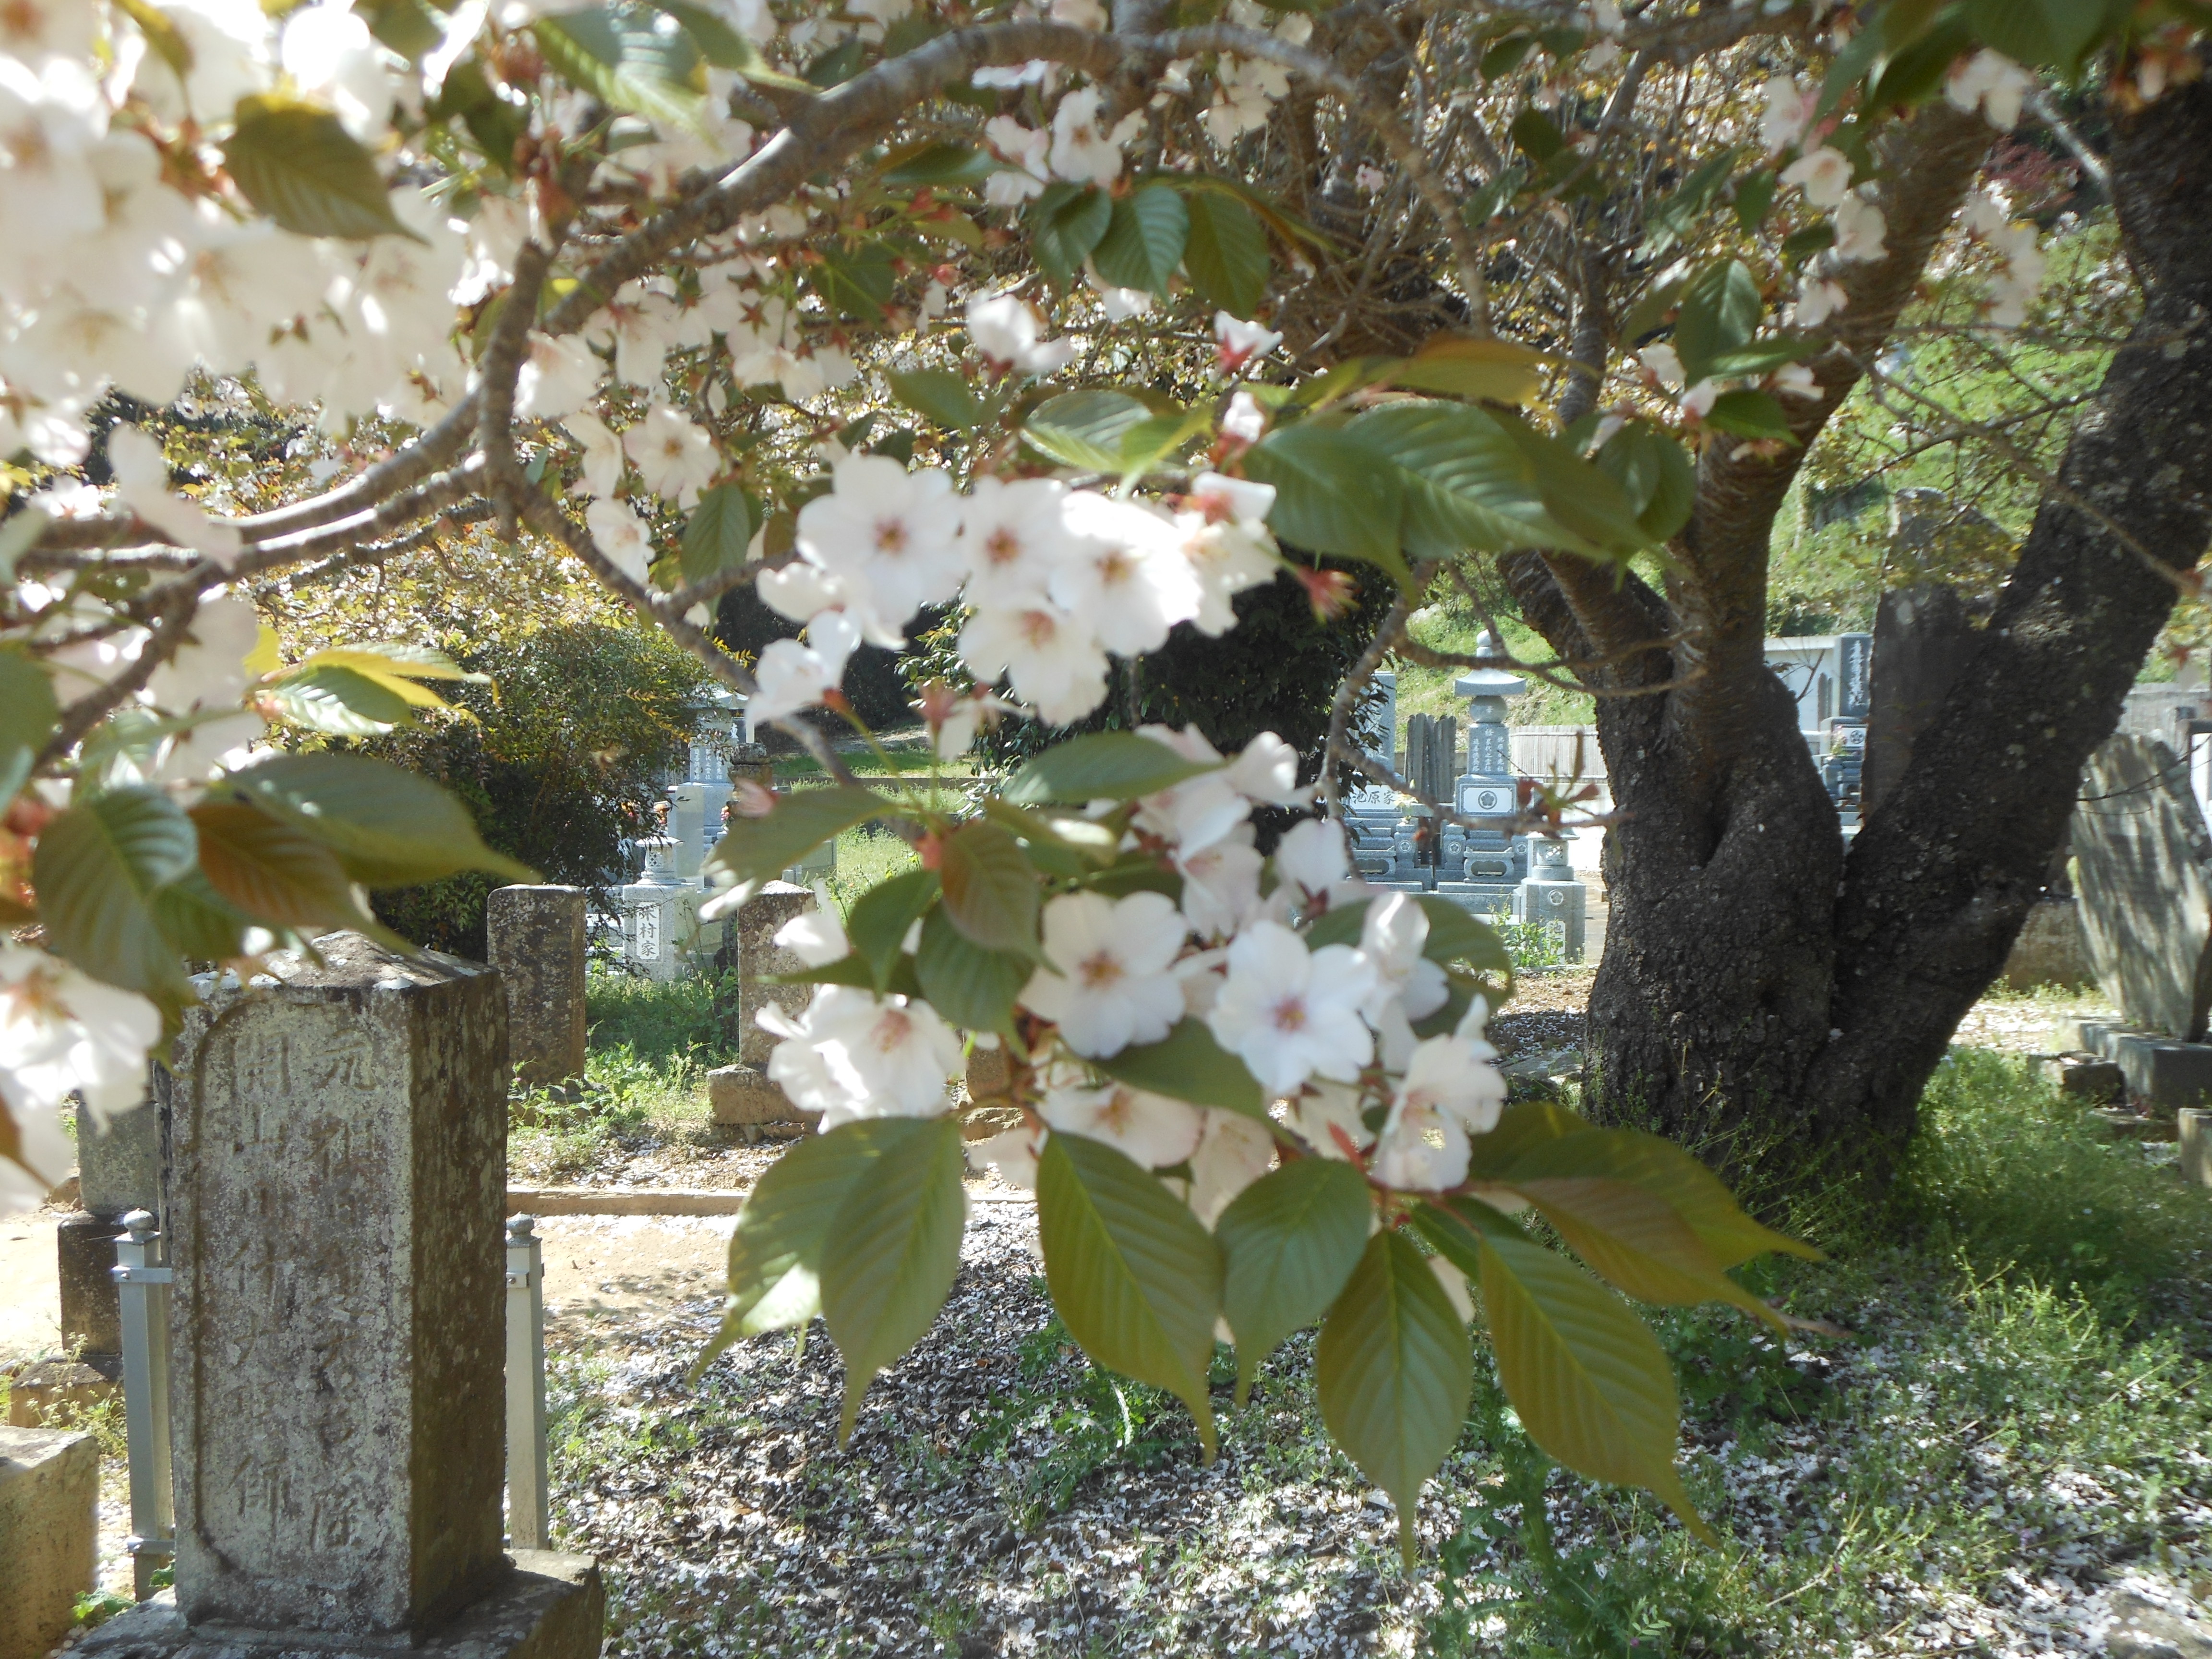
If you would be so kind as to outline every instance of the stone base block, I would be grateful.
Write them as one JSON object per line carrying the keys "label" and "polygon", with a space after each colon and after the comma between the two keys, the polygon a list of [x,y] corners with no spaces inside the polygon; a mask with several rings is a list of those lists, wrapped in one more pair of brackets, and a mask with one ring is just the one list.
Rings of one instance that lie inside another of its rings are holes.
{"label": "stone base block", "polygon": [[811,1121],[789,1101],[781,1086],[773,1082],[757,1067],[740,1064],[715,1068],[708,1074],[712,1118],[716,1123],[749,1128],[773,1126],[804,1127]]}
{"label": "stone base block", "polygon": [[20,1427],[0,1427],[0,1659],[41,1659],[67,1635],[72,1625],[76,1599],[95,1586],[99,1460],[96,1441],[88,1434]]}
{"label": "stone base block", "polygon": [[2090,1117],[2121,1139],[2148,1142],[2166,1142],[2175,1139],[2177,1130],[2173,1119],[2139,1113],[2123,1108],[2091,1108]]}
{"label": "stone base block", "polygon": [[2063,1057],[2046,1063],[2045,1071],[2063,1094],[2101,1104],[2114,1103],[2124,1094],[2125,1079],[2118,1066],[2108,1061]]}
{"label": "stone base block", "polygon": [[64,1347],[73,1352],[119,1356],[121,1346],[118,1290],[110,1274],[116,1263],[114,1240],[121,1230],[118,1221],[80,1211],[64,1218],[56,1226],[61,1331]]}
{"label": "stone base block", "polygon": [[2063,1023],[2056,1034],[2062,1046],[2069,1051],[2096,1054],[2119,1068],[2130,1101],[2163,1112],[2212,1103],[2212,1044],[2184,1042],[2162,1036],[2091,1021]]}
{"label": "stone base block", "polygon": [[2212,1186],[2212,1111],[2185,1108],[2178,1113],[2178,1139],[2179,1145],[2179,1165],[2185,1180],[2203,1186]]}
{"label": "stone base block", "polygon": [[2096,980],[2075,900],[2043,901],[2032,907],[2008,957],[2001,979],[2008,988],[2020,992],[2047,985],[2071,988],[2093,985]]}
{"label": "stone base block", "polygon": [[313,1655],[318,1659],[386,1659],[398,1654],[411,1659],[598,1659],[605,1630],[605,1593],[597,1563],[588,1557],[548,1552],[515,1551],[515,1574],[500,1589],[471,1605],[448,1625],[410,1644],[403,1638],[367,1639],[317,1632],[247,1630],[228,1626],[186,1626],[169,1590],[94,1630],[71,1652],[82,1659],[287,1659]]}
{"label": "stone base block", "polygon": [[75,1361],[54,1360],[35,1362],[17,1371],[9,1383],[7,1423],[19,1427],[38,1427],[57,1424],[64,1415],[73,1418],[118,1395],[118,1384],[98,1368]]}

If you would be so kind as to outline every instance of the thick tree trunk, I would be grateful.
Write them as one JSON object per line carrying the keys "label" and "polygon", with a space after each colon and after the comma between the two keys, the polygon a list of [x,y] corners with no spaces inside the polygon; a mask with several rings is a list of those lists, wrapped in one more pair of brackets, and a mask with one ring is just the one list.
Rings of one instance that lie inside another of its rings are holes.
{"label": "thick tree trunk", "polygon": [[[2115,726],[2122,699],[2177,595],[2150,562],[2187,569],[2212,532],[2212,87],[2179,90],[2119,125],[2111,167],[2124,236],[2146,291],[2145,313],[2081,420],[1975,658],[1919,742],[1906,775],[1857,840],[1848,859],[1786,693],[1760,661],[1767,530],[1792,465],[1739,466],[1709,454],[1698,506],[1667,594],[1594,582],[1564,560],[1509,560],[1505,571],[1530,617],[1564,653],[1603,653],[1674,635],[1610,675],[1616,690],[1673,685],[1654,696],[1601,698],[1597,721],[1620,816],[1606,858],[1611,910],[1607,954],[1593,993],[1588,1101],[1601,1117],[1650,1127],[1696,1146],[1755,1190],[1850,1173],[1885,1178],[1913,1123],[1917,1097],[1963,1013],[1996,975],[2048,866],[2087,754]],[[1936,221],[1916,224],[1893,207],[1891,246],[1916,253],[1893,292],[1901,300],[1972,172],[1971,134],[1933,126],[1922,135],[1917,163],[1930,169],[1917,196],[1905,179],[1898,199]],[[1831,411],[1871,352],[1859,342],[1848,365],[1821,375]]]}

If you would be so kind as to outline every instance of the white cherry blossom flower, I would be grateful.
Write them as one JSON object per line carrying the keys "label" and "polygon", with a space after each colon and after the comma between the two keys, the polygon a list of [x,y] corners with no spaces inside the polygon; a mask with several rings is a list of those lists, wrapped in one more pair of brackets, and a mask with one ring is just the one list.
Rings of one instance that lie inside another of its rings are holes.
{"label": "white cherry blossom flower", "polygon": [[771,641],[763,651],[754,672],[758,689],[746,706],[749,721],[773,720],[822,704],[829,694],[838,690],[847,661],[860,641],[860,629],[845,611],[832,610],[818,613],[806,626],[806,643],[787,639]]}
{"label": "white cherry blossom flower", "polygon": [[1229,407],[1222,418],[1221,431],[1224,436],[1246,446],[1256,443],[1265,434],[1267,425],[1267,414],[1249,391],[1240,389],[1231,398]]}
{"label": "white cherry blossom flower", "polygon": [[1272,106],[1289,91],[1289,72],[1269,60],[1224,58],[1216,70],[1218,91],[1200,118],[1216,143],[1225,147],[1243,133],[1266,125]]}
{"label": "white cherry blossom flower", "polygon": [[781,1038],[770,1055],[767,1072],[800,1109],[822,1114],[822,1132],[859,1119],[890,1116],[932,1117],[947,1109],[946,1077],[961,1064],[961,1041],[926,1002],[896,995],[881,998],[858,988],[832,985],[818,988],[805,1014],[797,1021],[771,1003],[756,1015],[756,1024]]}
{"label": "white cherry blossom flower", "polygon": [[619,487],[623,470],[624,453],[621,440],[598,416],[586,410],[567,415],[560,423],[581,448],[583,483],[591,494],[603,497],[612,495]]}
{"label": "white cherry blossom flower", "polygon": [[1760,122],[1761,141],[1770,156],[1797,143],[1818,108],[1818,88],[1807,89],[1791,76],[1778,74],[1770,78],[1764,88],[1765,105]]}
{"label": "white cherry blossom flower", "polygon": [[1790,316],[1793,325],[1802,328],[1817,328],[1832,317],[1843,312],[1848,305],[1848,295],[1840,283],[1833,279],[1808,273],[1802,281]]}
{"label": "white cherry blossom flower", "polygon": [[586,525],[601,552],[623,574],[641,585],[647,580],[652,556],[649,526],[627,504],[617,499],[607,498],[595,501],[586,509]]}
{"label": "white cherry blossom flower", "polygon": [[579,337],[555,337],[534,332],[530,337],[529,349],[518,374],[514,412],[518,418],[559,419],[580,410],[594,395],[605,372],[605,365]]}
{"label": "white cherry blossom flower", "polygon": [[1801,186],[1809,204],[1822,210],[1832,208],[1844,200],[1850,191],[1853,167],[1848,156],[1831,147],[1821,144],[1804,152],[1798,160],[1782,170],[1781,183]]}
{"label": "white cherry blossom flower", "polygon": [[1310,1083],[1304,1091],[1289,1102],[1290,1125],[1320,1156],[1348,1162],[1375,1142],[1375,1135],[1366,1127],[1363,1117],[1366,1099],[1357,1088],[1322,1079]]}
{"label": "white cherry blossom flower", "polygon": [[993,150],[1011,167],[993,173],[984,183],[987,204],[1010,208],[1041,194],[1050,176],[1047,158],[1052,138],[1048,132],[1029,128],[1012,116],[996,116],[985,123],[984,137]]}
{"label": "white cherry blossom flower", "polygon": [[1079,347],[1067,338],[1048,343],[1041,342],[1041,324],[1035,311],[1024,301],[1012,294],[970,297],[964,308],[966,325],[977,350],[997,369],[1036,375],[1050,374],[1073,361]]}
{"label": "white cherry blossom flower", "polygon": [[1389,892],[1370,902],[1364,917],[1359,951],[1373,966],[1376,985],[1362,1011],[1372,1024],[1381,1024],[1386,1005],[1399,1003],[1407,1019],[1419,1021],[1444,1006],[1449,988],[1441,966],[1423,955],[1429,932],[1429,920],[1418,902],[1406,893]]}
{"label": "white cherry blossom flower", "polygon": [[1051,595],[1060,606],[1083,617],[1101,644],[1121,655],[1132,656],[1159,649],[1174,624],[1196,617],[1202,598],[1196,574],[1180,550],[1170,519],[1146,507],[1087,491],[1071,492],[1064,505],[1064,520],[1075,545],[1051,576]]}
{"label": "white cherry blossom flower", "polygon": [[816,884],[816,907],[791,918],[774,935],[775,945],[794,953],[808,968],[819,967],[844,959],[851,951],[839,913],[824,884]]}
{"label": "white cherry blossom flower", "polygon": [[1045,599],[1052,574],[1076,547],[1064,523],[1066,486],[1054,480],[1037,478],[1006,482],[988,474],[977,477],[966,502],[960,538],[967,575],[965,594],[970,605],[1012,608]]}
{"label": "white cherry blossom flower", "polygon": [[1266,1173],[1274,1161],[1275,1144],[1267,1127],[1237,1112],[1206,1108],[1200,1144],[1190,1158],[1192,1176],[1186,1201],[1202,1224],[1212,1230],[1221,1213],[1234,1199]]}
{"label": "white cherry blossom flower", "polygon": [[1122,147],[1142,129],[1143,117],[1132,112],[1109,131],[1100,127],[1100,93],[1088,87],[1065,94],[1055,112],[1048,161],[1054,176],[1068,181],[1109,187],[1120,178],[1123,165]]}
{"label": "white cherry blossom flower", "polygon": [[1262,732],[1255,735],[1229,766],[1227,775],[1231,785],[1253,802],[1290,808],[1307,803],[1312,789],[1297,784],[1297,754],[1289,743],[1273,732]]}
{"label": "white cherry blossom flower", "polygon": [[1881,209],[1873,203],[1856,195],[1845,198],[1836,209],[1834,216],[1835,234],[1834,256],[1844,261],[1869,261],[1885,257],[1886,218]]}
{"label": "white cherry blossom flower", "polygon": [[936,470],[910,471],[889,457],[856,454],[836,464],[833,491],[806,503],[798,514],[796,542],[800,556],[842,581],[855,602],[893,633],[921,607],[950,599],[959,586],[963,568],[958,532],[963,507],[945,473]]}
{"label": "white cherry blossom flower", "polygon": [[1699,380],[1682,392],[1678,399],[1679,404],[1685,413],[1700,420],[1708,415],[1721,394],[1723,388],[1717,381],[1710,377]]}
{"label": "white cherry blossom flower", "polygon": [[1183,879],[1182,908],[1191,931],[1204,937],[1232,936],[1257,915],[1260,904],[1259,884],[1263,861],[1253,844],[1253,827],[1244,823],[1225,837],[1192,853],[1176,852],[1173,860]]}
{"label": "white cherry blossom flower", "polygon": [[1638,354],[1639,361],[1661,385],[1670,390],[1679,390],[1686,384],[1686,375],[1678,354],[1673,345],[1663,343],[1656,343],[1641,349]]}
{"label": "white cherry blossom flower", "polygon": [[1199,1146],[1203,1124],[1200,1109],[1180,1101],[1126,1085],[1110,1083],[1096,1088],[1060,1087],[1048,1090],[1038,1103],[1038,1113],[1053,1131],[1083,1136],[1109,1144],[1146,1169],[1158,1169],[1184,1163]]}
{"label": "white cherry blossom flower", "polygon": [[823,611],[845,606],[851,599],[842,583],[804,560],[794,559],[780,568],[762,569],[755,579],[756,591],[764,604],[781,615],[796,621],[809,622]]}
{"label": "white cherry blossom flower", "polygon": [[92,979],[71,964],[42,950],[0,940],[0,1101],[21,1123],[28,1112],[55,1110],[74,1092],[103,1127],[113,1115],[136,1106],[145,1096],[147,1052],[160,1037],[162,1018],[148,998]]}
{"label": "white cherry blossom flower", "polygon": [[1222,769],[1222,756],[1194,725],[1179,731],[1159,724],[1139,727],[1139,734],[1167,746],[1188,761],[1216,768],[1139,799],[1132,825],[1183,852],[1194,853],[1227,836],[1249,817],[1249,805]]}
{"label": "white cherry blossom flower", "polygon": [[1153,295],[1143,289],[1115,286],[1103,281],[1094,268],[1085,267],[1085,282],[1097,298],[1102,311],[1109,322],[1119,322],[1149,314],[1153,302]]}
{"label": "white cherry blossom flower", "polygon": [[1046,1130],[1025,1124],[981,1140],[969,1143],[965,1150],[969,1167],[979,1175],[995,1168],[1001,1181],[1012,1187],[1033,1190],[1036,1183],[1037,1165]]}
{"label": "white cherry blossom flower", "polygon": [[147,690],[157,708],[174,716],[235,708],[254,677],[244,661],[258,647],[261,626],[258,615],[250,600],[233,593],[202,603],[191,621],[186,642],[165,663],[153,672]]}
{"label": "white cherry blossom flower", "polygon": [[1094,1059],[1107,1058],[1129,1046],[1163,1040],[1183,1012],[1182,992],[1170,968],[1185,942],[1186,923],[1172,901],[1158,892],[1139,891],[1114,901],[1095,892],[1062,895],[1045,905],[1042,920],[1043,962],[1018,999],[1024,1006],[1058,1024],[1061,1041],[1075,1053]]}
{"label": "white cherry blossom flower", "polygon": [[1777,394],[1810,400],[1819,400],[1823,393],[1810,368],[1802,363],[1789,363],[1774,371],[1768,378],[1769,387]]}
{"label": "white cherry blossom flower", "polygon": [[282,27],[280,60],[283,70],[301,92],[332,109],[346,129],[356,140],[369,141],[390,115],[395,100],[395,86],[366,21],[352,9],[352,0],[318,0],[318,3],[295,9],[286,15]]}
{"label": "white cherry blossom flower", "polygon": [[986,684],[1006,674],[1018,697],[1032,705],[1048,725],[1064,725],[1083,719],[1105,700],[1108,660],[1096,638],[1076,617],[1046,600],[1020,608],[978,608],[963,625],[959,638],[959,654]]}
{"label": "white cherry blossom flower", "polygon": [[1351,871],[1342,830],[1337,823],[1326,818],[1306,819],[1292,826],[1279,840],[1273,860],[1278,880],[1299,890],[1309,903],[1331,893],[1337,884],[1349,879]]}
{"label": "white cherry blossom flower", "polygon": [[1275,498],[1273,486],[1209,472],[1200,475],[1185,499],[1185,509],[1174,518],[1182,553],[1198,578],[1202,599],[1193,625],[1210,637],[1218,637],[1235,625],[1234,595],[1273,580],[1279,568],[1274,538],[1264,522]]}
{"label": "white cherry blossom flower", "polygon": [[2016,125],[2025,98],[2033,87],[2033,78],[2015,63],[1994,50],[1984,48],[1951,71],[1945,82],[1945,98],[1955,109],[1970,113],[1978,107],[1993,127],[2008,132]]}
{"label": "white cherry blossom flower", "polygon": [[623,448],[647,487],[665,498],[689,507],[720,470],[721,459],[709,434],[673,407],[656,403],[647,411],[643,420],[623,434]]}
{"label": "white cherry blossom flower", "polygon": [[1256,356],[1265,356],[1281,343],[1282,335],[1257,322],[1238,319],[1226,311],[1216,311],[1213,322],[1217,342],[1217,357],[1220,368],[1232,373]]}
{"label": "white cherry blossom flower", "polygon": [[1312,952],[1301,935],[1279,924],[1264,920],[1252,922],[1229,947],[1227,976],[1207,1023],[1218,1042],[1241,1057],[1263,1088],[1276,1095],[1290,1093],[1312,1075],[1352,1082],[1373,1056],[1373,1038],[1358,1012],[1373,988],[1374,969],[1358,951],[1346,945],[1328,945]]}

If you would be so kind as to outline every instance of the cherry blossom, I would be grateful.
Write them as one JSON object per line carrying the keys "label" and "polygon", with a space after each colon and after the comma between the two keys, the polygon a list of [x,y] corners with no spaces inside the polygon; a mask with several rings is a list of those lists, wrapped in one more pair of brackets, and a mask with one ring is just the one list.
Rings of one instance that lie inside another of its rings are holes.
{"label": "cherry blossom", "polygon": [[1311,951],[1303,936],[1278,923],[1263,920],[1251,923],[1228,948],[1228,975],[1207,1023],[1217,1040],[1241,1058],[1263,1087],[1277,1095],[1288,1093],[1313,1075],[1352,1082],[1373,1056],[1373,1037],[1358,1012],[1374,987],[1374,968],[1356,949],[1331,945]]}
{"label": "cherry blossom", "polygon": [[1265,1174],[1274,1160],[1275,1144],[1267,1128],[1250,1117],[1219,1109],[1206,1109],[1199,1146],[1189,1158],[1192,1175],[1187,1196],[1188,1206],[1202,1224],[1211,1231],[1222,1212],[1242,1192]]}
{"label": "cherry blossom", "polygon": [[1028,304],[1012,295],[970,297],[964,308],[965,323],[977,350],[1001,373],[1012,371],[1036,375],[1053,374],[1073,360],[1079,347],[1069,339],[1041,343],[1041,325],[1036,313]]}
{"label": "cherry blossom", "polygon": [[1076,1053],[1094,1060],[1109,1057],[1132,1044],[1162,1040],[1183,1013],[1183,994],[1170,968],[1185,941],[1186,923],[1172,901],[1158,892],[1139,891],[1115,900],[1091,892],[1056,896],[1044,907],[1042,921],[1043,963],[1019,994],[1020,1004],[1057,1024],[1062,1042]]}
{"label": "cherry blossom", "polygon": [[518,376],[514,409],[517,417],[559,419],[582,410],[599,387],[606,365],[578,338],[557,338],[533,333]]}
{"label": "cherry blossom", "polygon": [[1156,1169],[1179,1164],[1190,1158],[1199,1145],[1203,1127],[1200,1109],[1184,1103],[1127,1085],[1111,1083],[1099,1087],[1061,1087],[1047,1090],[1039,1103],[1037,1111],[1052,1130],[1103,1141],[1144,1167]]}
{"label": "cherry blossom", "polygon": [[1836,238],[1833,251],[1836,258],[1845,261],[1869,261],[1886,257],[1887,218],[1881,209],[1873,203],[1856,195],[1845,198],[1836,209],[1834,218]]}
{"label": "cherry blossom", "polygon": [[586,511],[586,524],[599,548],[614,565],[634,581],[642,584],[647,580],[652,553],[649,526],[630,507],[617,499],[604,499],[593,501]]}
{"label": "cherry blossom", "polygon": [[1790,319],[1796,326],[1805,328],[1819,327],[1832,317],[1843,312],[1848,305],[1848,295],[1840,283],[1833,279],[1808,273],[1802,281]]}
{"label": "cherry blossom", "polygon": [[1238,319],[1226,311],[1217,311],[1213,320],[1218,366],[1225,372],[1235,373],[1254,358],[1266,356],[1282,342],[1282,335],[1255,322]]}
{"label": "cherry blossom", "polygon": [[1768,155],[1776,155],[1798,143],[1816,112],[1819,100],[1818,88],[1805,88],[1791,76],[1778,74],[1769,78],[1764,88],[1765,105],[1760,121],[1760,137]]}
{"label": "cherry blossom", "polygon": [[1101,644],[1121,655],[1131,656],[1160,648],[1174,624],[1196,617],[1202,599],[1196,574],[1177,545],[1171,520],[1150,507],[1088,492],[1073,492],[1064,503],[1064,520],[1075,546],[1051,574],[1050,594],[1060,606],[1083,617]]}
{"label": "cherry blossom", "polygon": [[240,533],[233,526],[214,523],[199,506],[171,494],[167,488],[167,465],[155,441],[136,426],[118,425],[110,431],[108,443],[109,459],[120,499],[142,518],[180,544],[202,553],[228,568],[238,557],[243,547]]}
{"label": "cherry blossom", "polygon": [[54,1113],[73,1092],[103,1126],[112,1115],[136,1106],[144,1097],[146,1054],[161,1034],[161,1014],[151,1001],[138,994],[102,983],[44,950],[0,940],[0,1099],[21,1127]]}
{"label": "cherry blossom", "polygon": [[818,988],[804,1016],[796,1021],[771,1003],[756,1016],[757,1024],[783,1039],[772,1051],[767,1073],[801,1109],[821,1113],[823,1132],[860,1118],[888,1116],[929,1117],[947,1109],[946,1079],[962,1062],[960,1039],[927,1003],[899,995],[879,997],[857,988],[832,985]]}
{"label": "cherry blossom", "polygon": [[2016,126],[2026,95],[2033,88],[2033,80],[2020,65],[1992,49],[1984,48],[1951,70],[1943,87],[1946,100],[1960,112],[1971,113],[1978,107],[1991,125],[2008,132]]}
{"label": "cherry blossom", "polygon": [[1048,132],[1030,129],[1012,116],[995,116],[984,124],[984,137],[994,151],[1011,166],[993,173],[983,185],[986,202],[994,206],[1017,206],[1041,193],[1050,177],[1046,156],[1053,141]]}
{"label": "cherry blossom", "polygon": [[1824,210],[1836,207],[1849,193],[1853,168],[1850,159],[1839,150],[1823,145],[1806,150],[1798,160],[1784,169],[1780,176],[1783,184],[1799,185],[1811,206]]}
{"label": "cherry blossom", "polygon": [[1222,420],[1221,429],[1224,436],[1247,446],[1255,443],[1264,435],[1268,423],[1267,413],[1249,391],[1240,389],[1232,397]]}
{"label": "cherry blossom", "polygon": [[963,568],[958,535],[963,507],[946,473],[934,470],[910,471],[889,456],[854,455],[836,464],[833,491],[808,502],[798,514],[796,546],[801,556],[844,583],[852,607],[869,613],[872,633],[899,634],[903,622],[922,606],[948,599],[958,590]]}
{"label": "cherry blossom", "polygon": [[1254,844],[1254,832],[1249,823],[1242,823],[1224,837],[1193,852],[1176,851],[1175,866],[1183,878],[1182,907],[1191,932],[1204,937],[1231,936],[1259,911],[1259,886],[1263,861]]}
{"label": "cherry blossom", "polygon": [[988,474],[977,479],[965,504],[960,539],[966,574],[965,594],[971,605],[1014,607],[1044,599],[1052,574],[1074,550],[1075,544],[1064,523],[1066,486],[1052,479],[1025,479],[1007,483]]}
{"label": "cherry blossom", "polygon": [[720,470],[721,459],[708,434],[675,408],[658,403],[648,410],[643,420],[623,434],[623,448],[647,487],[665,498],[689,507]]}
{"label": "cherry blossom", "polygon": [[1140,113],[1130,112],[1109,131],[1099,127],[1101,95],[1096,88],[1085,88],[1066,94],[1054,112],[1048,162],[1054,177],[1069,181],[1106,186],[1116,182],[1123,168],[1123,147],[1143,126]]}
{"label": "cherry blossom", "polygon": [[1107,658],[1097,640],[1074,617],[1048,600],[1018,608],[985,608],[975,611],[960,630],[958,647],[963,659],[987,684],[1007,674],[1016,695],[1030,704],[1050,724],[1062,725],[1083,719],[1106,697]]}
{"label": "cherry blossom", "polygon": [[1279,841],[1273,860],[1279,880],[1298,892],[1308,904],[1324,899],[1351,874],[1342,827],[1328,819],[1307,819],[1291,827]]}
{"label": "cherry blossom", "polygon": [[805,644],[793,640],[774,640],[763,650],[755,672],[758,689],[747,705],[748,719],[758,720],[775,720],[820,704],[840,686],[846,663],[860,641],[860,628],[847,612],[834,610],[819,612],[807,625]]}

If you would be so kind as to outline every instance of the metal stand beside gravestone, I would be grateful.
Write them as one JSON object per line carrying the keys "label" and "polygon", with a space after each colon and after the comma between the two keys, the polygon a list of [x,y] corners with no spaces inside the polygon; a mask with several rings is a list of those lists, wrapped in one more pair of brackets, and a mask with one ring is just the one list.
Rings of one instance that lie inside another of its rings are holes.
{"label": "metal stand beside gravestone", "polygon": [[363,1656],[406,1648],[423,1659],[587,1659],[600,1646],[605,1600],[589,1559],[501,1548],[506,1006],[496,975],[447,957],[401,957],[354,933],[316,940],[320,962],[287,953],[247,988],[209,978],[183,1036],[175,1085],[170,1211],[172,1418],[177,1553],[175,1589],[97,1629],[76,1650],[88,1659],[268,1659],[303,1650]]}

